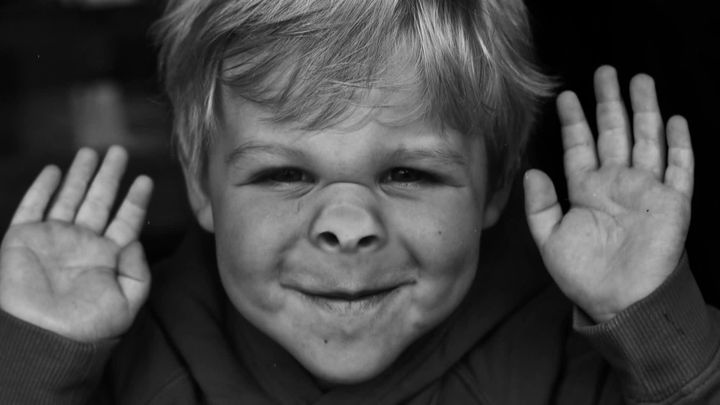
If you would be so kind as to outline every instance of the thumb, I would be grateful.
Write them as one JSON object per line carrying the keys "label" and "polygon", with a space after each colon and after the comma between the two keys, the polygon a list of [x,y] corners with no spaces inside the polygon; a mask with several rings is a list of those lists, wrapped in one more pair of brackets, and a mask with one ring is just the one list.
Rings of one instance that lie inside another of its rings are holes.
{"label": "thumb", "polygon": [[559,204],[554,186],[549,177],[542,171],[531,169],[526,172],[524,178],[525,202],[525,208],[529,227],[532,235],[538,247],[542,247],[548,238],[560,222],[562,217],[562,210]]}
{"label": "thumb", "polygon": [[139,241],[136,240],[127,245],[120,253],[118,271],[118,283],[122,292],[126,298],[130,309],[133,314],[136,314],[147,298],[150,288],[151,277],[149,269],[142,246]]}

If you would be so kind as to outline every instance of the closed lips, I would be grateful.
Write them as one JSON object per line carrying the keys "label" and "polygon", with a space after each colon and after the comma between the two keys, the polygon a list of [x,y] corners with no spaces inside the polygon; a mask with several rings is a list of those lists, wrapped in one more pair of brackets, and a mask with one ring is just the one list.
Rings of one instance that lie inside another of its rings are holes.
{"label": "closed lips", "polygon": [[387,294],[401,286],[399,285],[389,287],[374,289],[361,290],[352,292],[353,291],[342,291],[338,290],[332,291],[309,291],[300,289],[299,291],[306,295],[313,297],[331,300],[346,301],[353,301],[362,300],[370,297]]}

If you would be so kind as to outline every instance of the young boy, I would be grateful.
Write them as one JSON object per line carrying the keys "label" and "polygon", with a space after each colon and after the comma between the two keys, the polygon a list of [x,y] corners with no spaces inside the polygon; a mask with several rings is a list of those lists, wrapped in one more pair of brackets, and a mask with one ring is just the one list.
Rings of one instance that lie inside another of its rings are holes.
{"label": "young boy", "polygon": [[[146,176],[136,179],[113,219],[109,214],[127,158],[122,148],[112,147],[95,175],[98,159],[93,150],[80,150],[55,198],[62,174],[53,166],[44,169],[24,197],[3,240],[0,264],[0,403],[187,404],[203,403],[294,404],[720,404],[720,313],[704,304],[683,255],[692,195],[693,158],[687,125],[680,116],[661,121],[652,79],[640,74],[631,81],[632,125],[626,117],[614,69],[602,66],[594,76],[599,119],[596,145],[575,94],[566,92],[557,97],[571,209],[563,215],[549,177],[535,169],[524,173],[526,217],[536,248],[525,243],[524,228],[503,212],[540,99],[548,93],[549,81],[534,69],[525,11],[520,1],[265,0],[221,1],[173,0],[160,24],[164,78],[175,113],[175,138],[197,224],[176,255],[153,271],[153,289],[138,238],[153,184]],[[542,262],[555,283],[546,282]]]}

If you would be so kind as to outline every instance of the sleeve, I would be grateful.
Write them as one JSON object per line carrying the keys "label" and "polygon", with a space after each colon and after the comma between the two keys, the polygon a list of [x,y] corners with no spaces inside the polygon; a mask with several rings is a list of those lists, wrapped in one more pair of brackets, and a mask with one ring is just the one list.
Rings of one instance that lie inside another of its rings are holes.
{"label": "sleeve", "polygon": [[90,402],[99,385],[105,366],[117,341],[106,341],[98,343],[84,343],[71,340],[23,321],[1,310],[0,313],[0,404],[85,404]]}
{"label": "sleeve", "polygon": [[705,303],[684,256],[677,268],[664,284],[646,298],[630,307],[608,322],[594,325],[579,309],[575,309],[573,324],[575,330],[586,337],[590,343],[609,363],[621,383],[626,401],[631,404],[720,404],[720,311]]}

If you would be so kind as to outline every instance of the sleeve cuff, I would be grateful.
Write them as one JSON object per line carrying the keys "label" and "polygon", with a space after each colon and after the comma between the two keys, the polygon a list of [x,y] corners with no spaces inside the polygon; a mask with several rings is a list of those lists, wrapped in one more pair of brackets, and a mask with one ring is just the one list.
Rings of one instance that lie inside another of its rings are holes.
{"label": "sleeve cuff", "polygon": [[0,380],[0,403],[24,403],[43,404],[60,403],[64,404],[85,403],[96,388],[102,375],[104,367],[118,339],[92,343],[77,342],[23,321],[5,312],[0,310]]}
{"label": "sleeve cuff", "polygon": [[576,331],[589,339],[590,343],[599,351],[618,373],[629,398],[645,401],[659,401],[669,397],[680,390],[703,372],[710,364],[720,348],[720,327],[703,298],[689,268],[686,255],[682,259],[673,273],[659,288],[646,298],[628,308],[606,323],[594,324],[579,308],[574,309],[573,324]]}

